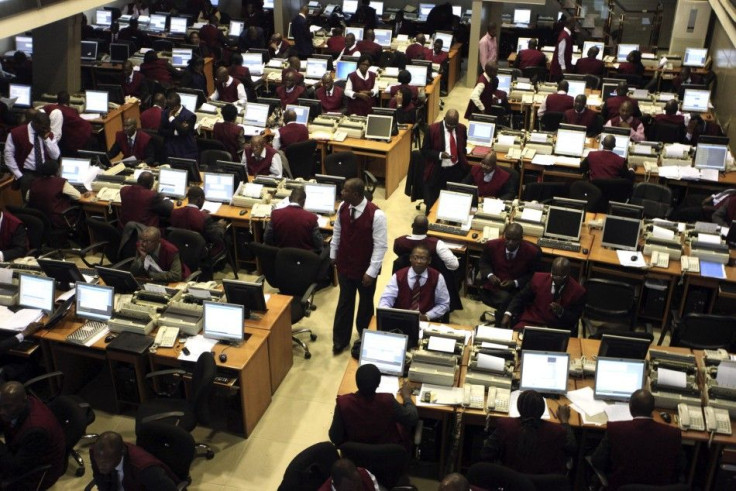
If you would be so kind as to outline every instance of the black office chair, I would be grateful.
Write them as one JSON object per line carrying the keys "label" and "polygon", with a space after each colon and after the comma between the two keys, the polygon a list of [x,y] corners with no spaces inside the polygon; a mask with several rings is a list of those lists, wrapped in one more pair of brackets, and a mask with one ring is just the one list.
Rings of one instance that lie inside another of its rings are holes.
{"label": "black office chair", "polygon": [[541,203],[549,200],[554,197],[566,197],[568,194],[569,187],[567,183],[559,182],[534,182],[525,184],[522,194],[522,201],[537,201]]}
{"label": "black office chair", "polygon": [[644,207],[644,216],[647,218],[667,218],[671,210],[672,200],[672,192],[670,188],[666,186],[647,182],[640,182],[635,184],[632,191],[632,195],[629,201],[630,203]]}
{"label": "black office chair", "polygon": [[64,211],[62,215],[68,227],[62,228],[58,228],[53,225],[51,218],[42,211],[29,206],[21,207],[13,205],[6,205],[7,210],[14,215],[18,213],[33,216],[42,221],[44,227],[43,240],[43,244],[53,248],[68,246],[68,239],[71,235],[76,234],[81,218],[81,208],[78,206],[73,206]]}
{"label": "black office chair", "polygon": [[685,128],[684,125],[678,125],[655,121],[655,122],[652,128],[651,139],[654,141],[659,141],[665,143],[679,143],[683,141],[685,132]]}
{"label": "black office chair", "polygon": [[564,113],[561,112],[547,111],[542,116],[539,121],[541,131],[554,132],[558,130],[559,126],[563,119]]}
{"label": "black office chair", "polygon": [[339,450],[343,458],[349,458],[356,466],[366,468],[374,475],[381,486],[390,489],[396,486],[408,484],[407,470],[409,459],[409,454],[406,448],[397,444],[370,444],[351,442],[341,444]]}
{"label": "black office chair", "polygon": [[602,212],[607,212],[610,201],[625,203],[630,199],[633,188],[633,180],[625,178],[613,178],[611,179],[596,179],[591,181],[601,192],[601,200],[599,205]]}
{"label": "black office chair", "polygon": [[[158,421],[179,426],[190,433],[199,424],[208,425],[210,420],[209,407],[209,399],[213,388],[216,371],[216,364],[212,352],[205,351],[199,357],[195,365],[187,397],[172,397],[176,391],[168,392],[156,392],[157,398],[148,398],[139,405],[136,415],[136,432],[146,424],[151,422]],[[172,369],[152,372],[146,375],[147,381],[163,376],[181,379],[186,372],[181,369]],[[214,451],[207,445],[203,443],[197,443],[196,448],[205,451],[205,455],[208,460],[214,458]]]}
{"label": "black office chair", "polygon": [[23,474],[19,475],[14,475],[8,478],[0,480],[0,490],[13,489],[39,489],[48,471],[53,467],[51,464],[38,466]]}
{"label": "black office chair", "polygon": [[95,87],[100,84],[114,85],[112,84],[120,85],[121,81],[121,73],[120,69],[114,69],[98,67],[93,68],[94,83],[95,81]]}
{"label": "black office chair", "polygon": [[315,154],[317,143],[315,140],[309,140],[307,141],[293,144],[288,146],[285,150],[285,154],[288,160],[291,171],[294,178],[300,178],[308,179],[313,178],[315,166]]}
{"label": "black office chair", "polygon": [[[327,174],[332,175],[345,177],[347,179],[359,177],[357,158],[351,151],[344,151],[330,154],[325,157],[324,167]],[[363,178],[365,185],[365,190],[373,194],[377,185],[377,178],[370,172],[364,169],[363,174]]]}
{"label": "black office chair", "polygon": [[13,213],[23,224],[26,228],[26,233],[28,244],[30,248],[26,255],[37,257],[39,255],[46,252],[44,241],[45,226],[43,220],[34,215],[24,213],[17,211]]}
{"label": "black office chair", "polygon": [[600,88],[601,84],[601,78],[598,76],[591,74],[586,74],[585,77],[586,84],[586,88],[593,90],[597,90]]}
{"label": "black office chair", "polygon": [[162,39],[157,39],[152,42],[152,47],[154,51],[159,52],[167,52],[171,53],[173,49],[173,44],[171,41]]}
{"label": "black office chair", "polygon": [[631,88],[640,88],[642,85],[642,76],[635,74],[622,74],[618,73],[615,78],[622,79],[627,81],[627,85]]}
{"label": "black office chair", "polygon": [[178,489],[185,489],[191,483],[190,468],[196,452],[194,439],[188,431],[178,426],[154,421],[141,424],[137,431],[136,444],[164,463],[177,477],[179,481],[177,485]]}
{"label": "black office chair", "polygon": [[529,479],[527,475],[523,474],[499,464],[482,462],[471,465],[468,470],[466,476],[471,485],[487,489],[512,489],[515,491],[537,491],[536,487]]}
{"label": "black office chair", "polygon": [[[163,137],[154,130],[143,129],[144,132],[148,134],[151,138],[150,144],[154,146],[154,152],[155,162],[162,163],[166,162],[167,159]],[[161,87],[161,92],[165,92],[165,88]],[[152,91],[148,93],[156,93]]]}
{"label": "black office chair", "polygon": [[[224,144],[220,141],[216,139],[202,138],[197,138],[197,146],[200,153],[200,159],[203,152],[210,150],[220,150],[225,151],[229,154]],[[233,160],[230,156],[227,160]]]}
{"label": "black office chair", "polygon": [[[124,260],[134,258],[136,253],[136,240],[132,236],[126,243],[122,244],[122,233],[114,224],[105,220],[104,217],[93,216],[86,219],[86,223],[95,242],[85,249],[92,250],[102,248],[103,257],[113,264],[117,264]],[[83,259],[89,268],[92,264]],[[103,262],[101,257],[100,266]]]}
{"label": "black office chair", "polygon": [[586,301],[581,318],[584,334],[592,336],[614,331],[633,331],[635,326],[637,301],[634,287],[629,283],[605,279],[593,278],[585,281]]}
{"label": "black office chair", "polygon": [[497,120],[497,126],[510,126],[509,120],[506,109],[502,106],[498,105],[492,105],[488,110],[488,114],[496,116]]}
{"label": "black office chair", "polygon": [[591,212],[604,212],[608,210],[601,208],[602,195],[601,190],[596,186],[590,182],[585,180],[577,180],[570,185],[568,196],[570,198],[582,200],[586,201],[586,211]]}
{"label": "black office chair", "polygon": [[198,277],[202,274],[202,265],[209,252],[206,241],[202,235],[197,232],[190,230],[173,227],[167,229],[166,239],[178,248],[181,262],[189,268],[191,274],[183,281],[191,281]]}
{"label": "black office chair", "polygon": [[547,77],[547,71],[546,67],[540,67],[529,67],[522,69],[522,76],[526,78],[530,79],[531,83],[535,84],[539,81],[546,81]]}
{"label": "black office chair", "polygon": [[732,316],[694,313],[689,313],[680,317],[676,310],[672,310],[672,325],[671,332],[672,337],[671,346],[681,346],[693,349],[722,349],[733,350],[736,339],[736,317]]}
{"label": "black office chair", "polygon": [[[458,279],[456,275],[456,271],[449,270],[436,253],[432,254],[430,266],[439,272],[445,281],[450,298],[450,309],[448,313],[439,320],[445,323],[449,322],[449,313],[458,310],[462,310],[463,308]],[[402,254],[395,259],[392,264],[392,274],[396,273],[399,269],[410,266],[409,254]]]}
{"label": "black office chair", "polygon": [[227,150],[221,149],[209,149],[201,151],[199,162],[200,170],[206,170],[210,172],[219,172],[216,165],[216,161],[224,161],[228,162],[232,161],[233,157]]}
{"label": "black office chair", "polygon": [[292,459],[286,469],[281,483],[278,488],[278,491],[313,491],[321,486],[331,476],[331,467],[340,457],[334,445],[330,442],[320,442],[309,447],[303,450]]}

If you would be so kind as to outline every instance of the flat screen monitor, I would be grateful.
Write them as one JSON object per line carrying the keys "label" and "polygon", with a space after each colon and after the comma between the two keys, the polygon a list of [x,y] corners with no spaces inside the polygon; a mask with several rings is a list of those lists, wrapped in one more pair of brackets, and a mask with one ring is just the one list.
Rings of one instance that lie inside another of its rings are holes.
{"label": "flat screen monitor", "polygon": [[461,193],[470,194],[473,198],[471,207],[478,207],[478,187],[474,185],[461,183],[457,182],[446,182],[446,190]]}
{"label": "flat screen monitor", "polygon": [[568,87],[569,85],[568,95],[574,98],[580,95],[585,95],[586,86],[586,82],[583,80],[568,80]]}
{"label": "flat screen monitor", "polygon": [[181,105],[191,112],[196,112],[198,105],[198,94],[193,94],[181,92],[176,92],[180,97]]}
{"label": "flat screen monitor", "polygon": [[705,143],[698,143],[696,147],[696,152],[694,162],[694,167],[702,169],[715,169],[721,171],[725,171],[726,167],[728,152],[728,147],[724,145]]}
{"label": "flat screen monitor", "polygon": [[357,62],[353,61],[338,60],[336,63],[336,80],[346,80],[350,73],[354,72],[357,68]]}
{"label": "flat screen monitor", "polygon": [[296,123],[304,125],[308,124],[310,113],[310,108],[305,106],[293,105],[290,104],[286,106],[286,110],[293,110],[296,114]]}
{"label": "flat screen monitor", "polygon": [[263,59],[263,53],[259,52],[247,52],[242,54],[243,60],[243,66],[248,67],[252,71],[259,71],[264,62]]}
{"label": "flat screen monitor", "polygon": [[608,215],[623,217],[633,218],[641,220],[643,217],[643,206],[636,205],[612,201],[609,204]]}
{"label": "flat screen monitor", "polygon": [[306,78],[321,79],[324,74],[328,71],[328,60],[315,58],[308,58],[306,62],[306,70],[305,74]]}
{"label": "flat screen monitor", "polygon": [[255,126],[265,127],[268,118],[270,105],[269,104],[253,103],[248,103],[243,117],[243,124]]}
{"label": "flat screen monitor", "polygon": [[356,41],[359,41],[363,39],[364,28],[362,27],[346,27],[345,34],[350,34],[352,33],[355,37]]}
{"label": "flat screen monitor", "polygon": [[228,203],[231,201],[235,188],[235,177],[233,174],[223,173],[203,172],[203,189],[205,194],[205,198],[207,201]]}
{"label": "flat screen monitor", "polygon": [[203,301],[203,337],[229,343],[242,343],[244,336],[244,309],[243,305],[239,305],[227,303],[221,303],[209,301]]}
{"label": "flat screen monitor", "polygon": [[642,360],[646,359],[650,343],[649,339],[637,338],[608,334],[603,334],[601,338],[601,342],[597,356],[602,357],[631,359]]}
{"label": "flat screen monitor", "polygon": [[449,52],[453,42],[453,33],[449,32],[437,31],[434,35],[434,41],[441,39],[443,43],[442,46],[442,52]]}
{"label": "flat screen monitor", "polygon": [[38,259],[39,266],[47,276],[53,278],[58,282],[61,289],[66,290],[70,289],[77,282],[85,282],[85,280],[75,263],[58,260],[46,259]]}
{"label": "flat screen monitor", "polygon": [[590,48],[594,47],[598,47],[599,51],[596,57],[597,60],[602,60],[604,55],[604,46],[605,46],[603,42],[595,41],[584,41],[582,49],[582,56],[587,58],[587,54]]}
{"label": "flat screen monitor", "polygon": [[467,142],[474,145],[491,146],[493,142],[495,127],[495,123],[489,123],[470,120],[468,126]]}
{"label": "flat screen monitor", "polygon": [[704,113],[708,111],[710,92],[709,90],[691,89],[686,88],[684,91],[682,106],[682,112],[691,112]]}
{"label": "flat screen monitor", "polygon": [[100,26],[110,27],[112,23],[112,11],[100,9],[101,10],[96,10],[95,15],[95,25]]}
{"label": "flat screen monitor", "polygon": [[524,37],[519,37],[517,40],[517,47],[516,51],[517,53],[521,51],[521,50],[528,49],[528,43],[534,38]]}
{"label": "flat screen monitor", "polygon": [[25,53],[29,56],[32,56],[33,50],[33,38],[30,36],[15,36],[15,48],[17,51],[21,51]]}
{"label": "flat screen monitor", "polygon": [[706,61],[708,52],[707,48],[686,48],[682,63],[683,66],[694,67],[701,68],[705,66]]}
{"label": "flat screen monitor", "polygon": [[155,14],[150,15],[150,21],[148,27],[149,30],[162,32],[166,30],[167,15]]}
{"label": "flat screen monitor", "polygon": [[453,5],[452,9],[453,13],[453,15],[458,17],[462,17],[462,6],[459,6]]}
{"label": "flat screen monitor", "polygon": [[410,86],[422,87],[426,86],[427,82],[427,75],[428,71],[426,66],[419,65],[407,64],[405,68],[411,75]]}
{"label": "flat screen monitor", "polygon": [[251,282],[227,279],[223,279],[222,281],[226,299],[230,303],[242,306],[250,312],[267,312],[267,306],[263,290],[263,283],[257,282]]}
{"label": "flat screen monitor", "polygon": [[108,110],[108,103],[109,95],[107,91],[85,90],[85,111],[95,113],[106,113]]}
{"label": "flat screen monitor", "polygon": [[604,224],[601,245],[607,247],[618,250],[637,251],[638,247],[641,221],[638,219],[614,216],[606,216]]}
{"label": "flat screen monitor", "polygon": [[498,90],[506,92],[508,94],[510,90],[513,79],[513,74],[498,73],[497,76],[499,82],[498,86]]}
{"label": "flat screen monitor", "polygon": [[169,157],[168,159],[168,163],[172,169],[176,169],[183,170],[187,171],[187,177],[189,182],[202,182],[202,181],[197,161],[192,159]]}
{"label": "flat screen monitor", "polygon": [[429,3],[420,3],[419,6],[419,19],[422,20],[426,20],[428,16],[431,11],[435,6],[435,4]]}
{"label": "flat screen monitor", "polygon": [[608,98],[617,95],[616,92],[618,83],[603,83],[601,87],[601,94],[604,101]]}
{"label": "flat screen monitor", "polygon": [[375,42],[381,46],[388,49],[391,45],[392,35],[392,29],[374,29],[375,38]]}
{"label": "flat screen monitor", "polygon": [[376,366],[383,375],[400,377],[404,375],[404,369],[408,339],[408,335],[364,329],[362,336],[359,360],[359,366],[367,364],[372,364]]}
{"label": "flat screen monitor", "polygon": [[185,48],[173,48],[171,62],[172,66],[180,68],[187,66],[193,55],[193,50]]}
{"label": "flat screen monitor", "polygon": [[526,25],[531,22],[531,9],[514,9],[513,20],[513,24],[519,24]]}
{"label": "flat screen monitor", "polygon": [[583,127],[583,131],[566,129],[561,126],[558,130],[554,149],[554,153],[558,155],[563,155],[577,157],[581,157],[582,156],[586,140],[585,128]]}
{"label": "flat screen monitor", "polygon": [[566,352],[569,340],[571,334],[569,330],[564,330],[541,327],[524,327],[521,350],[530,350],[552,352]]}
{"label": "flat screen monitor", "polygon": [[353,14],[356,12],[358,5],[358,0],[343,0],[342,10],[344,14]]}
{"label": "flat screen monitor", "polygon": [[188,172],[186,170],[162,168],[159,172],[158,187],[158,192],[163,195],[168,197],[180,199],[187,195],[187,176]]}
{"label": "flat screen monitor", "polygon": [[31,86],[27,85],[9,83],[9,99],[16,98],[14,106],[21,108],[27,108],[31,107],[32,91]]}
{"label": "flat screen monitor", "polygon": [[91,163],[90,159],[62,157],[61,162],[61,177],[73,184],[83,184],[85,179],[88,174]]}
{"label": "flat screen monitor", "polygon": [[369,6],[375,9],[376,11],[376,15],[381,16],[383,15],[384,3],[385,2],[379,1],[370,1],[370,2]]}
{"label": "flat screen monitor", "polygon": [[342,188],[346,180],[345,176],[328,175],[324,174],[315,174],[315,179],[317,183],[334,185],[336,189],[336,196],[340,196]]}
{"label": "flat screen monitor", "polygon": [[81,41],[81,60],[86,61],[95,61],[97,58],[98,49],[98,45],[97,41]]}
{"label": "flat screen monitor", "polygon": [[184,17],[171,17],[170,20],[169,32],[172,34],[176,34],[185,35],[187,31],[187,26],[188,20]]}
{"label": "flat screen monitor", "polygon": [[124,95],[122,87],[120,84],[108,84],[98,83],[96,87],[98,90],[107,91],[109,95],[109,101],[118,104],[124,104]]}
{"label": "flat screen monitor", "polygon": [[228,32],[229,37],[236,37],[240,36],[241,32],[243,31],[244,23],[243,21],[231,20]]}
{"label": "flat screen monitor", "polygon": [[549,206],[544,235],[546,237],[557,238],[565,240],[577,241],[579,239],[582,222],[585,214],[585,210]]}
{"label": "flat screen monitor", "polygon": [[547,352],[541,351],[527,350],[521,352],[521,363],[520,390],[535,390],[544,394],[565,394],[567,389],[569,362],[569,354],[562,352]]}
{"label": "flat screen monitor", "polygon": [[117,293],[124,294],[128,294],[133,293],[141,288],[141,286],[130,271],[120,270],[100,266],[96,266],[95,268],[104,284],[114,288]]}
{"label": "flat screen monitor", "polygon": [[446,190],[441,190],[438,202],[437,217],[438,220],[443,220],[457,224],[463,224],[468,220],[472,204],[472,195],[464,193],[453,192]]}
{"label": "flat screen monitor", "polygon": [[365,135],[365,139],[375,139],[385,141],[390,141],[392,137],[393,124],[394,118],[390,116],[371,114],[367,116]]}
{"label": "flat screen monitor", "polygon": [[623,62],[627,61],[628,54],[632,51],[639,50],[639,44],[619,44],[617,50],[617,62]]}
{"label": "flat screen monitor", "polygon": [[274,9],[274,0],[264,0],[263,3],[263,8],[266,9]]}
{"label": "flat screen monitor", "polygon": [[75,298],[76,304],[76,316],[90,320],[105,321],[109,320],[112,316],[114,305],[114,288],[110,286],[93,285],[77,281]]}
{"label": "flat screen monitor", "polygon": [[19,278],[19,295],[18,304],[22,307],[42,310],[48,313],[53,312],[55,300],[55,282],[53,278],[46,278],[41,276],[28,274],[21,274]]}
{"label": "flat screen monitor", "polygon": [[312,120],[321,114],[321,102],[317,99],[298,98],[297,101],[300,106],[309,108],[309,120]]}
{"label": "flat screen monitor", "polygon": [[306,196],[304,207],[305,210],[318,214],[327,215],[331,215],[335,213],[336,188],[335,184],[328,184],[312,183],[306,182],[304,185]]}
{"label": "flat screen monitor", "polygon": [[244,163],[238,162],[225,161],[217,160],[214,168],[220,173],[231,174],[234,178],[234,189],[237,189],[241,182],[248,182],[247,172],[247,168]]}
{"label": "flat screen monitor", "polygon": [[622,359],[603,357],[598,356],[596,366],[594,393],[594,399],[602,400],[623,401],[628,401],[633,393],[643,387],[644,382],[646,362],[644,360]]}
{"label": "flat screen monitor", "polygon": [[630,140],[630,131],[628,128],[608,127],[604,127],[600,137],[599,149],[603,149],[603,141],[608,134],[615,138],[615,145],[613,152],[625,159],[627,159]]}
{"label": "flat screen monitor", "polygon": [[384,308],[378,307],[376,311],[377,331],[403,334],[408,337],[408,343],[407,345],[409,349],[417,347],[418,343],[420,311],[416,311],[390,308]]}

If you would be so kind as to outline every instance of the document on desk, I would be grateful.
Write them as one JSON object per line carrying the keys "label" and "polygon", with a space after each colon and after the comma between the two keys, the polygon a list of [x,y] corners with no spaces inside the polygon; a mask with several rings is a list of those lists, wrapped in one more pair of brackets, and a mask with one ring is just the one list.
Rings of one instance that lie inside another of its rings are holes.
{"label": "document on desk", "polygon": [[0,305],[0,329],[15,331],[21,331],[27,327],[31,323],[40,321],[43,316],[43,311],[36,309],[22,309],[14,313],[5,307]]}
{"label": "document on desk", "polygon": [[606,407],[605,412],[608,422],[627,421],[634,420],[630,412],[628,403],[615,403]]}
{"label": "document on desk", "polygon": [[505,366],[505,359],[500,357],[478,353],[477,358],[477,364],[478,368],[489,370],[496,372],[503,373]]}
{"label": "document on desk", "polygon": [[489,198],[485,197],[483,200],[482,209],[484,213],[493,214],[499,214],[503,212],[505,208],[505,204],[503,200],[493,198]]}
{"label": "document on desk", "polygon": [[0,284],[7,285],[8,285],[12,284],[13,274],[13,269],[11,268],[0,268]]}
{"label": "document on desk", "polygon": [[700,262],[700,275],[704,277],[708,277],[718,279],[726,279],[725,265],[709,261],[705,261],[701,259]]}
{"label": "document on desk", "polygon": [[400,385],[399,382],[399,377],[395,376],[382,375],[380,383],[376,391],[378,393],[388,393],[394,395],[398,393]]}
{"label": "document on desk", "polygon": [[188,338],[186,342],[186,347],[189,351],[189,356],[182,352],[179,353],[178,359],[184,361],[189,361],[196,362],[201,354],[208,351],[212,351],[215,344],[217,344],[217,340],[205,338],[203,335],[196,335]]}
{"label": "document on desk", "polygon": [[223,204],[219,202],[207,201],[205,200],[201,210],[209,212],[210,214],[214,214],[218,212],[220,209],[222,205]]}
{"label": "document on desk", "polygon": [[717,378],[717,382],[719,386],[723,387],[727,387],[736,388],[736,362],[732,361],[722,361],[719,365],[718,369]]}
{"label": "document on desk", "polygon": [[641,252],[626,251],[616,250],[619,262],[622,266],[629,267],[645,268],[647,265]]}
{"label": "document on desk", "polygon": [[319,228],[325,228],[329,223],[330,219],[326,216],[318,215],[317,219],[318,223]]}
{"label": "document on desk", "polygon": [[719,180],[719,171],[716,169],[708,169],[704,168],[700,170],[700,179],[703,180],[718,182]]}
{"label": "document on desk", "polygon": [[566,396],[576,407],[577,411],[582,414],[583,413],[589,416],[595,416],[604,412],[608,405],[605,401],[594,400],[594,393],[592,387],[585,387],[580,389],[569,391]]}
{"label": "document on desk", "polygon": [[658,386],[663,386],[681,389],[687,388],[687,374],[680,371],[662,368],[657,369],[658,381]]}
{"label": "document on desk", "polygon": [[541,223],[543,215],[543,210],[529,206],[525,206],[524,210],[523,210],[520,218],[525,221],[532,222]]}
{"label": "document on desk", "polygon": [[652,236],[658,239],[673,240],[675,232],[673,230],[654,224],[652,230]]}
{"label": "document on desk", "polygon": [[[509,417],[515,418],[519,418],[520,414],[517,407],[517,401],[521,391],[517,390],[511,392],[510,396],[509,405]],[[551,416],[549,408],[547,399],[545,397],[545,410],[542,416],[542,420],[543,419],[549,420]]]}
{"label": "document on desk", "polygon": [[[442,386],[429,384],[422,384],[419,395],[416,399],[416,406],[437,406],[458,405],[461,403],[464,393],[463,388]],[[423,402],[425,392],[431,392],[431,402]]]}
{"label": "document on desk", "polygon": [[547,155],[537,153],[532,160],[532,164],[546,166],[553,166],[555,163],[558,157],[553,155]]}

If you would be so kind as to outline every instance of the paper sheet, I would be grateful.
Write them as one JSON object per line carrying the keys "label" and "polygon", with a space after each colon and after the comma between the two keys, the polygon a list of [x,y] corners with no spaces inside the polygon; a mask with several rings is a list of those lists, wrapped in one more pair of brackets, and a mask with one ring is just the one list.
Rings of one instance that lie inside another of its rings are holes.
{"label": "paper sheet", "polygon": [[223,204],[219,202],[205,201],[202,207],[202,210],[205,211],[210,212],[208,213],[213,214],[217,213],[222,205]]}
{"label": "paper sheet", "polygon": [[188,337],[185,345],[191,354],[187,355],[181,351],[178,357],[179,360],[196,362],[198,358],[203,352],[211,351],[216,343],[217,345],[217,340],[205,338],[202,334]]}
{"label": "paper sheet", "polygon": [[629,409],[629,405],[625,403],[615,403],[610,405],[606,408],[605,413],[609,422],[625,421],[629,421],[633,420]]}
{"label": "paper sheet", "polygon": [[674,238],[675,233],[673,230],[663,227],[657,225],[653,225],[652,234],[653,237],[656,238],[670,240]]}
{"label": "paper sheet", "polygon": [[399,378],[395,376],[382,375],[381,380],[376,392],[381,393],[388,393],[394,395],[398,393],[400,385],[399,382]]}
{"label": "paper sheet", "polygon": [[454,353],[455,345],[455,340],[451,338],[447,338],[439,336],[430,336],[427,347],[428,350],[444,352],[445,353]]}
{"label": "paper sheet", "polygon": [[530,141],[536,143],[546,143],[547,141],[547,134],[543,133],[532,132],[530,136]]}
{"label": "paper sheet", "polygon": [[572,403],[571,408],[579,413],[583,424],[588,425],[602,426],[606,424],[608,420],[606,413],[604,411],[595,415],[589,415],[584,412],[576,405]]}
{"label": "paper sheet", "polygon": [[578,413],[594,416],[604,412],[608,405],[605,401],[594,400],[594,392],[592,387],[585,387],[572,391],[568,391],[566,397],[576,405]]}
{"label": "paper sheet", "polygon": [[[416,399],[416,406],[430,406],[453,405],[457,405],[461,404],[464,392],[462,388],[454,387],[448,387],[429,384],[422,384],[419,395]],[[432,392],[432,402],[426,403],[422,401],[425,392],[428,391]]]}
{"label": "paper sheet", "polygon": [[498,344],[490,342],[481,342],[481,346],[482,348],[495,349],[508,349],[508,346],[500,344]]}
{"label": "paper sheet", "polygon": [[513,146],[515,141],[515,137],[512,135],[507,135],[499,134],[497,139],[498,145],[505,146]]}
{"label": "paper sheet", "polygon": [[716,234],[700,233],[698,235],[698,241],[701,242],[712,244],[720,244],[720,236]]}
{"label": "paper sheet", "polygon": [[719,366],[717,375],[716,380],[719,386],[726,387],[736,388],[736,362],[732,361],[722,361]]}
{"label": "paper sheet", "polygon": [[509,329],[504,329],[483,325],[478,325],[476,329],[477,335],[479,337],[487,339],[493,339],[509,341],[513,340],[513,330]]}
{"label": "paper sheet", "polygon": [[624,251],[616,250],[619,262],[622,266],[631,267],[635,267],[642,268],[647,266],[645,259],[641,252]]}
{"label": "paper sheet", "polygon": [[505,359],[500,357],[485,354],[481,353],[478,353],[477,358],[477,364],[478,368],[490,370],[496,372],[503,373],[505,366]]}
{"label": "paper sheet", "polygon": [[687,153],[691,147],[681,144],[675,143],[670,145],[665,145],[664,156],[668,158],[682,158],[683,154]]}
{"label": "paper sheet", "polygon": [[664,368],[660,368],[657,370],[658,378],[658,386],[666,386],[676,388],[685,388],[687,385],[687,373]]}
{"label": "paper sheet", "polygon": [[704,168],[700,170],[700,180],[716,181],[715,182],[719,181],[719,171],[716,169]]}
{"label": "paper sheet", "polygon": [[61,294],[56,298],[56,302],[64,302],[76,294],[76,289],[71,289]]}
{"label": "paper sheet", "polygon": [[[516,418],[521,417],[517,407],[517,401],[521,391],[517,390],[511,392],[510,396],[509,405],[509,417],[512,417]],[[549,420],[551,416],[547,400],[545,397],[545,410],[542,416],[542,420],[543,419]]]}
{"label": "paper sheet", "polygon": [[701,259],[700,262],[700,276],[707,277],[719,279],[726,279],[725,265],[717,263],[710,261],[705,261]]}
{"label": "paper sheet", "polygon": [[535,208],[528,206],[526,206],[523,211],[521,217],[522,220],[533,222],[537,222],[537,223],[541,222],[543,214],[543,210]]}
{"label": "paper sheet", "polygon": [[318,215],[317,219],[318,223],[319,228],[325,228],[329,223],[329,217]]}
{"label": "paper sheet", "polygon": [[244,184],[243,189],[243,195],[247,197],[260,198],[262,193],[263,185],[249,182]]}
{"label": "paper sheet", "polygon": [[7,285],[12,284],[13,270],[14,269],[8,268],[0,268],[0,284],[5,284]]}
{"label": "paper sheet", "polygon": [[483,198],[483,204],[482,208],[484,213],[493,214],[499,214],[504,211],[505,207],[505,203],[499,199],[487,198]]}
{"label": "paper sheet", "polygon": [[39,321],[43,316],[43,311],[36,309],[22,309],[13,314],[9,309],[5,308],[5,312],[2,312],[2,320],[0,320],[0,329],[16,331],[21,331],[27,327],[31,323]]}

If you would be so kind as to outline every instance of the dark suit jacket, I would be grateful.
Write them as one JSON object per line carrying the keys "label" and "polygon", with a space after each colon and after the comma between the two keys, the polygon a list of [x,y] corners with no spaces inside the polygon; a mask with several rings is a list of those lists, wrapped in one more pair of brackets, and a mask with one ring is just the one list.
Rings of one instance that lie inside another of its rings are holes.
{"label": "dark suit jacket", "polygon": [[[167,157],[171,157],[197,159],[198,155],[195,134],[196,115],[183,107],[178,115],[170,123],[169,118],[169,109],[164,110],[161,117],[161,123],[159,129],[159,134],[164,137],[165,143],[165,148]],[[187,129],[183,129],[182,124],[186,122],[189,125]]]}
{"label": "dark suit jacket", "polygon": [[299,57],[302,58],[306,57],[312,54],[313,50],[312,37],[309,29],[309,25],[307,19],[298,13],[292,20],[292,33],[296,50]]}
{"label": "dark suit jacket", "polygon": [[0,340],[0,355],[14,348],[20,344],[15,334],[11,335],[13,336],[6,337]]}
{"label": "dark suit jacket", "polygon": [[[440,152],[445,152],[450,153],[449,148],[445,149],[445,128],[444,121],[431,124],[424,140],[421,152],[425,160],[425,164],[424,179],[426,180],[441,166]],[[467,166],[466,146],[467,140],[467,128],[462,124],[458,124],[455,131],[458,157],[458,165]]]}

